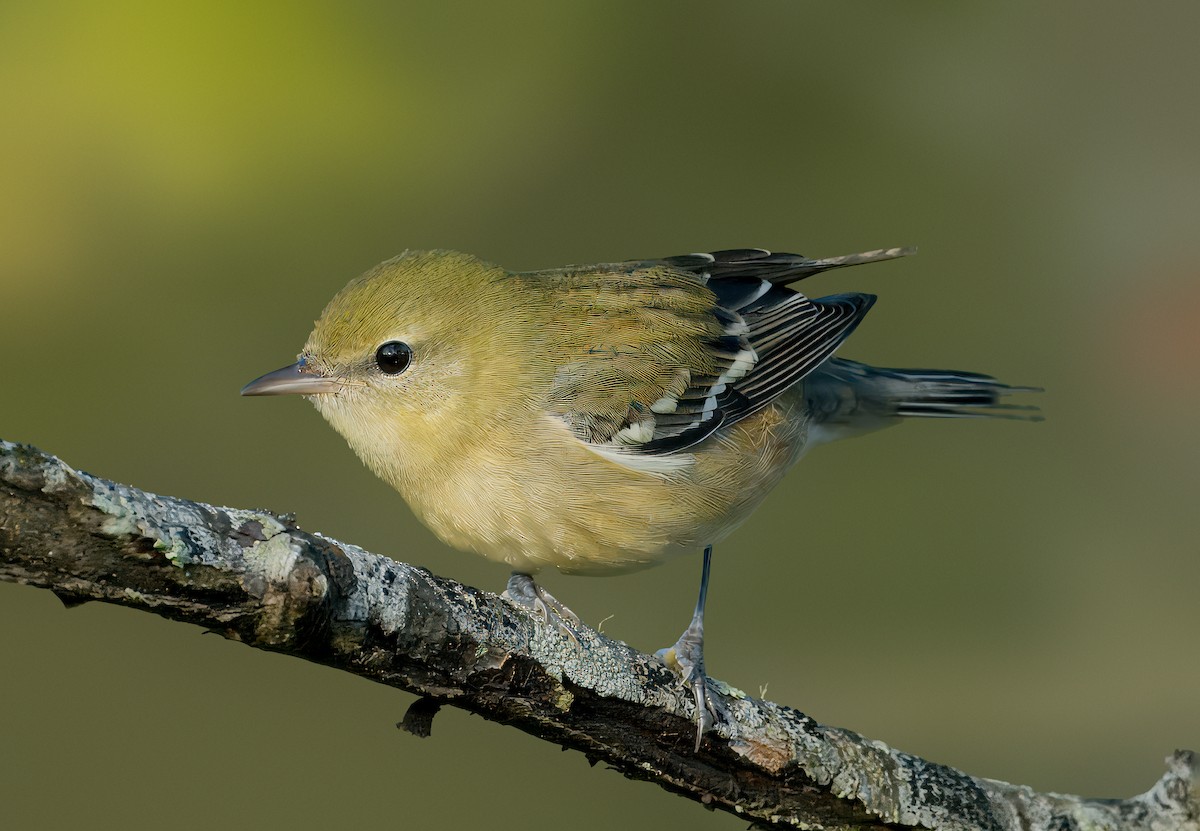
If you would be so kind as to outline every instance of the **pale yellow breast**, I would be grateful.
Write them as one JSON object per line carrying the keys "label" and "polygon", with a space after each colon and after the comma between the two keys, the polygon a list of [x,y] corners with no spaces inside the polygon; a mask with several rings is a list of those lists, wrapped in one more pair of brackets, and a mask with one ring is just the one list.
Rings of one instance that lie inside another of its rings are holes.
{"label": "pale yellow breast", "polygon": [[802,404],[786,395],[771,406],[723,431],[695,449],[693,462],[667,475],[639,471],[602,457],[577,440],[560,422],[542,415],[525,432],[521,448],[486,441],[464,449],[452,468],[400,489],[417,514],[448,544],[506,563],[516,570],[533,573],[550,565],[568,573],[609,574],[644,568],[720,540],[742,522],[803,453],[808,428]]}

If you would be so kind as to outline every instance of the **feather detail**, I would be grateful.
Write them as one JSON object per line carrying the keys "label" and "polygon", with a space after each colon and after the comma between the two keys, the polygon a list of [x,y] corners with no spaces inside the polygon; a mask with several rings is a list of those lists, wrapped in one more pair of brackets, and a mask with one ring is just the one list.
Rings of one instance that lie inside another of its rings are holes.
{"label": "feather detail", "polygon": [[847,294],[811,299],[785,285],[828,269],[904,256],[912,250],[895,248],[824,259],[746,249],[511,275],[546,297],[572,325],[547,329],[543,353],[566,357],[556,368],[543,405],[594,451],[625,466],[649,472],[652,465],[640,457],[676,455],[766,406],[828,359],[861,321],[875,300],[873,295]]}
{"label": "feather detail", "polygon": [[634,471],[659,476],[667,476],[685,469],[693,465],[695,461],[694,455],[685,453],[676,453],[667,455],[641,453],[605,444],[585,443],[587,449],[604,459]]}

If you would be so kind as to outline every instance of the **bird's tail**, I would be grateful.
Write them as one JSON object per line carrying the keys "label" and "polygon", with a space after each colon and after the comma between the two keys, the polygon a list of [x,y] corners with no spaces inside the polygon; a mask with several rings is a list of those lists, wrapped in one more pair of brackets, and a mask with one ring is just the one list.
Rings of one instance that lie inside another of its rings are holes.
{"label": "bird's tail", "polygon": [[828,441],[887,427],[905,417],[950,418],[998,418],[1041,421],[1037,406],[1005,403],[1006,395],[1042,391],[1037,387],[1010,386],[984,374],[946,370],[880,368],[836,357],[824,363],[804,380],[803,385],[812,415],[811,441]]}

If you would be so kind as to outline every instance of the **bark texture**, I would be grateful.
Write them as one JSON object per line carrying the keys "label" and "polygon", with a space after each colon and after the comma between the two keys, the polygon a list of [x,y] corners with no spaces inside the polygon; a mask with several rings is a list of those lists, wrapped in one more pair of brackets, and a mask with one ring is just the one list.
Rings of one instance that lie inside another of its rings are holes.
{"label": "bark texture", "polygon": [[422,696],[404,719],[406,728],[423,735],[440,705],[457,706],[606,762],[632,778],[656,782],[664,788],[763,825],[775,823],[822,829],[900,828],[1054,831],[1129,829],[1200,831],[1200,756],[1187,750],[1172,754],[1163,778],[1144,794],[1124,800],[1086,800],[975,777],[901,752],[843,729],[818,724],[800,712],[719,685],[737,722],[708,736],[695,754],[691,696],[655,658],[586,629],[578,643],[499,597],[299,528],[290,519],[259,511],[231,509],[152,494],[85,474],[34,448],[0,441],[0,579],[51,589],[68,604],[100,599],[200,625],[251,645],[343,669]]}

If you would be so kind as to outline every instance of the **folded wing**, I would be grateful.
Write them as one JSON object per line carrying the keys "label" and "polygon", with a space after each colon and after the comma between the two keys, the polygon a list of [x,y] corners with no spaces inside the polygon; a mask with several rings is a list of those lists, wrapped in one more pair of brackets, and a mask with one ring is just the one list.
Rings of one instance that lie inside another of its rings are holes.
{"label": "folded wing", "polygon": [[759,411],[831,357],[867,313],[876,297],[852,292],[812,299],[786,286],[827,269],[903,256],[907,249],[889,249],[827,259],[812,259],[793,254],[774,254],[757,248],[724,251],[517,275],[538,282],[558,303],[574,307],[563,318],[586,323],[553,333],[553,354],[574,356],[557,367],[546,405],[584,441],[635,467],[653,469],[652,458],[681,453],[712,435],[715,431]]}

